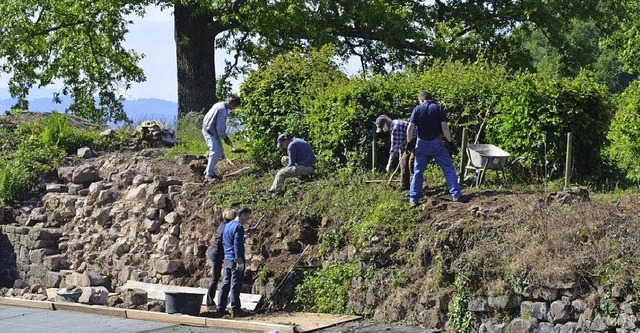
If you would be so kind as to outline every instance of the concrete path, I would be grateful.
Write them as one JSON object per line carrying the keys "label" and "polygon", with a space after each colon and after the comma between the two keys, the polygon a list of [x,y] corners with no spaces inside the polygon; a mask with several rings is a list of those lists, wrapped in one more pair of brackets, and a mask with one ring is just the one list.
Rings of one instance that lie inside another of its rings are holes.
{"label": "concrete path", "polygon": [[177,324],[131,319],[67,311],[56,311],[15,307],[0,304],[0,332],[25,333],[30,332],[37,333],[50,332],[79,333],[117,332],[128,333],[141,332],[204,333],[219,333],[242,332],[236,331],[200,327],[182,326]]}

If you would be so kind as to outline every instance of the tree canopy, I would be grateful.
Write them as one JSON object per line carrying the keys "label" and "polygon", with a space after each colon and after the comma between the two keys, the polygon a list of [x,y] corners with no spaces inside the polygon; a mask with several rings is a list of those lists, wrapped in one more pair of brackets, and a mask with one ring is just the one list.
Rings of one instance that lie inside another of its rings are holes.
{"label": "tree canopy", "polygon": [[[570,27],[570,18],[594,16],[599,1],[571,1],[553,0],[542,2],[531,0],[464,1],[460,0],[230,0],[104,0],[98,1],[76,0],[5,0],[0,3],[0,50],[1,72],[10,76],[10,93],[20,100],[18,107],[26,107],[25,99],[29,89],[61,81],[65,87],[55,96],[68,95],[74,99],[71,111],[94,120],[122,120],[126,118],[121,105],[123,91],[133,82],[144,81],[144,75],[137,65],[141,55],[122,46],[127,30],[127,15],[143,15],[147,5],[157,5],[173,9],[177,56],[179,114],[208,109],[222,91],[215,86],[219,75],[215,72],[214,60],[216,47],[232,51],[235,61],[228,64],[221,81],[230,75],[245,73],[236,60],[242,58],[249,64],[266,64],[274,57],[298,47],[334,45],[339,56],[359,56],[364,69],[379,73],[444,58],[475,59],[480,56],[491,61],[507,63],[516,68],[529,67],[531,58],[512,36],[514,30],[523,26],[539,31],[550,43],[559,48],[567,47],[565,33]],[[621,20],[619,24],[636,24]]]}

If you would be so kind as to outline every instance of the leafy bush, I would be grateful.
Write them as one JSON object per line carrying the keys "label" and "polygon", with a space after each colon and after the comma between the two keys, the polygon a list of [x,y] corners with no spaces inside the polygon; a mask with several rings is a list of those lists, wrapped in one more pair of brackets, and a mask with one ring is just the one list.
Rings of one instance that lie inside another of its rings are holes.
{"label": "leafy bush", "polygon": [[606,140],[606,134],[612,114],[609,95],[605,87],[586,75],[581,75],[573,79],[560,79],[532,74],[524,74],[514,77],[505,89],[505,93],[496,107],[496,114],[488,120],[487,140],[507,151],[517,160],[520,173],[525,174],[532,178],[552,176],[554,170],[562,170],[566,153],[566,134],[572,131],[573,143],[573,167],[577,176],[584,176],[593,174],[601,164],[600,152]]}
{"label": "leafy bush", "polygon": [[331,59],[335,53],[332,48],[326,47],[319,50],[296,51],[277,57],[268,65],[250,73],[241,87],[241,93],[245,102],[238,112],[238,116],[245,127],[244,134],[249,141],[247,149],[248,154],[256,163],[258,167],[276,166],[279,162],[281,153],[276,148],[276,139],[280,133],[286,132],[290,135],[308,140],[313,147],[314,143],[308,135],[309,131],[306,115],[310,102],[315,99],[317,94],[334,81],[345,82],[346,78]]}
{"label": "leafy bush", "polygon": [[69,152],[73,152],[81,146],[92,145],[97,136],[94,132],[78,130],[70,126],[66,115],[54,114],[40,121],[23,123],[10,129],[6,128],[0,131],[0,156],[2,160],[0,167],[0,204],[7,204],[16,200],[33,184],[39,179],[56,168]]}
{"label": "leafy bush", "polygon": [[[412,110],[417,104],[417,95],[421,90],[430,89],[441,104],[446,107],[452,123],[452,133],[459,139],[463,126],[480,125],[494,105],[507,78],[507,70],[502,66],[491,66],[483,61],[470,64],[459,62],[449,62],[437,63],[432,67],[414,72],[400,72],[386,76],[376,75],[369,78],[357,77],[347,80],[335,74],[335,65],[326,65],[330,60],[325,53],[310,53],[322,61],[294,61],[295,54],[278,59],[268,66],[252,73],[243,86],[245,100],[247,104],[243,110],[243,120],[246,125],[252,154],[259,159],[277,160],[273,146],[278,133],[285,132],[302,134],[311,143],[317,155],[320,167],[335,169],[343,166],[360,167],[370,166],[374,121],[379,114],[386,114],[392,117],[408,120]],[[385,136],[379,136],[376,144],[382,158],[378,160],[383,165],[389,146],[389,139]],[[301,110],[295,114],[287,113],[286,110]],[[321,66],[315,70],[310,66]]]}
{"label": "leafy bush", "polygon": [[430,90],[433,94],[435,100],[445,107],[447,113],[452,134],[457,140],[461,140],[461,133],[463,128],[468,128],[475,134],[484,130],[483,123],[489,120],[496,112],[495,108],[503,95],[506,85],[513,76],[504,65],[489,63],[483,60],[470,63],[455,61],[437,62],[433,65],[416,73],[415,77],[407,83],[415,86],[411,101],[416,101],[419,90]]}
{"label": "leafy bush", "polygon": [[[417,95],[422,90],[431,90],[435,100],[444,106],[450,119],[450,127],[455,141],[460,142],[462,129],[470,129],[470,142],[493,143],[511,153],[513,162],[517,162],[515,172],[526,180],[559,175],[565,160],[566,133],[573,132],[574,173],[578,176],[594,176],[602,166],[600,152],[604,145],[611,116],[610,96],[606,88],[584,73],[575,78],[560,79],[536,74],[510,72],[505,66],[492,64],[482,60],[471,63],[452,61],[436,63],[430,67],[383,76],[358,77],[347,80],[339,75],[327,52],[312,51],[304,54],[295,53],[280,57],[271,64],[254,72],[243,86],[247,103],[241,115],[246,125],[251,155],[262,166],[275,166],[279,153],[273,148],[278,133],[285,132],[306,138],[313,146],[319,161],[319,167],[333,170],[346,166],[358,168],[370,166],[374,121],[379,114],[386,114],[394,118],[408,119],[417,102]],[[388,134],[376,138],[380,165],[384,164],[389,145]]]}
{"label": "leafy bush", "polygon": [[[374,121],[379,114],[386,114],[394,119],[408,120],[413,109],[417,104],[418,93],[423,90],[431,90],[436,100],[444,106],[450,119],[452,133],[459,141],[463,126],[480,126],[496,103],[508,74],[504,66],[490,66],[486,63],[480,62],[468,64],[460,62],[439,62],[431,67],[414,72],[400,72],[385,76],[376,75],[370,78],[357,77],[352,79],[346,84],[340,83],[330,85],[323,91],[319,93],[308,113],[310,134],[319,150],[320,160],[334,167],[346,165],[358,167],[368,166],[371,159],[370,143],[373,135]],[[379,148],[378,153],[384,158],[378,159],[380,165],[384,165],[389,147],[388,135],[382,135],[376,144]]]}
{"label": "leafy bush", "polygon": [[304,311],[311,311],[315,312],[343,314],[348,313],[347,305],[348,297],[348,291],[351,284],[351,280],[358,271],[358,265],[355,263],[347,263],[333,262],[320,270],[314,274],[307,274],[303,283],[296,287],[296,297],[295,301],[303,306]]}
{"label": "leafy bush", "polygon": [[640,81],[635,81],[619,96],[618,107],[616,113],[611,125],[608,137],[611,143],[607,148],[607,154],[611,161],[626,173],[626,178],[630,181],[636,183],[640,183],[640,163],[638,163],[640,156]]}

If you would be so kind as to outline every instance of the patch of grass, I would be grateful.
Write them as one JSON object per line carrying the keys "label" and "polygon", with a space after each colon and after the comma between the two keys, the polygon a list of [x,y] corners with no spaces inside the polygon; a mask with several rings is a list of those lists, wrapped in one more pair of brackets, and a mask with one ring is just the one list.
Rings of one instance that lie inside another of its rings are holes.
{"label": "patch of grass", "polygon": [[415,234],[414,227],[421,220],[422,216],[408,209],[405,200],[400,201],[395,198],[390,198],[381,193],[379,202],[373,203],[370,212],[363,219],[359,220],[350,219],[345,226],[354,237],[350,242],[357,246],[361,247],[373,237],[377,236],[390,243],[398,243],[402,246],[406,246]]}

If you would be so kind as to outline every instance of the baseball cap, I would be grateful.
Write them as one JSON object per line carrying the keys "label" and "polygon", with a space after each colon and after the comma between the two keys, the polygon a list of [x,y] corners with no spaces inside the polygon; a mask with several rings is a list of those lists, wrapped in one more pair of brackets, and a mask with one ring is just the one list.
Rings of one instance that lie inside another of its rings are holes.
{"label": "baseball cap", "polygon": [[285,133],[278,135],[277,143],[276,147],[279,148],[281,142],[289,139],[289,136]]}
{"label": "baseball cap", "polygon": [[387,116],[385,115],[380,115],[376,120],[376,127],[377,125],[376,133],[379,133],[383,131],[383,129],[384,125],[388,123],[389,121]]}

